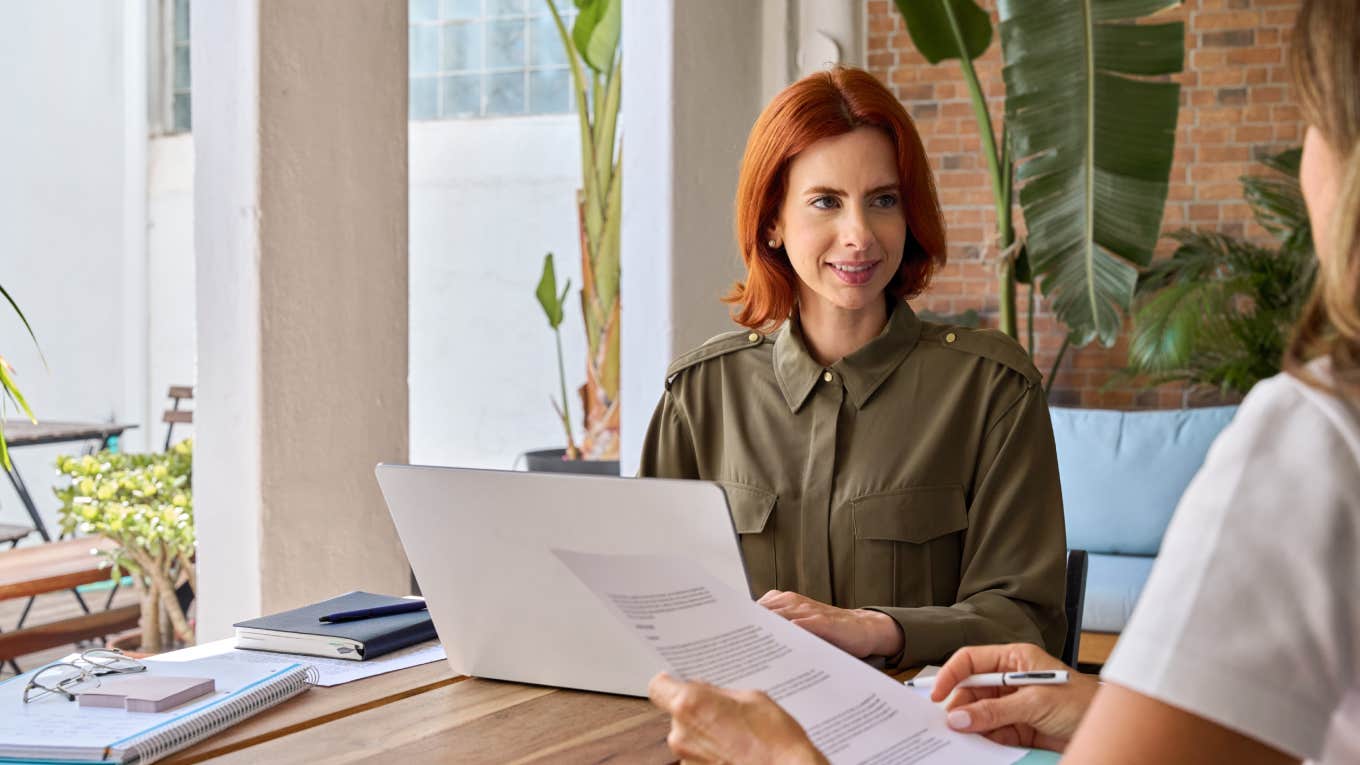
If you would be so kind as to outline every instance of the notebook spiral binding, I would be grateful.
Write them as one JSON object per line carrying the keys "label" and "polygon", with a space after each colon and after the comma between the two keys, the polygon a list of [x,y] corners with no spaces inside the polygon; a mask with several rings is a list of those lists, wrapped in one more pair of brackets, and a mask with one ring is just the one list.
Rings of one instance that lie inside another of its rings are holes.
{"label": "notebook spiral binding", "polygon": [[193,744],[303,691],[319,681],[319,671],[312,665],[300,665],[293,670],[223,704],[213,706],[182,720],[143,740],[138,741],[129,748],[127,763],[146,765]]}

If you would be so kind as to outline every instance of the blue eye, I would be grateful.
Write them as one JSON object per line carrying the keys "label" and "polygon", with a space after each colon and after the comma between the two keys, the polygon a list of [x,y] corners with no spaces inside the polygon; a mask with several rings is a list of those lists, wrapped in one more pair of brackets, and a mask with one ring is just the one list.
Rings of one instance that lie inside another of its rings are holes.
{"label": "blue eye", "polygon": [[896,195],[892,194],[882,194],[875,198],[871,204],[876,207],[883,208],[892,208],[896,206],[898,201]]}
{"label": "blue eye", "polygon": [[833,209],[840,206],[840,200],[833,196],[827,195],[823,195],[814,198],[810,203],[813,207],[820,209]]}

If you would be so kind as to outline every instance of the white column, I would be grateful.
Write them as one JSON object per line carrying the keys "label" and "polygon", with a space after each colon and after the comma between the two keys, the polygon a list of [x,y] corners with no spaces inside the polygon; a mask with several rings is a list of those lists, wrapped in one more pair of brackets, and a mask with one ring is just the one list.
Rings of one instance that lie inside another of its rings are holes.
{"label": "white column", "polygon": [[140,425],[138,429],[126,431],[120,439],[120,450],[129,452],[144,451],[158,443],[156,436],[160,426],[153,402],[162,399],[166,391],[150,391],[148,232],[148,146],[149,130],[147,110],[148,86],[148,8],[145,0],[124,0],[122,32],[123,138],[123,234],[122,238],[123,318],[122,344],[124,396],[121,421]]}
{"label": "white column", "polygon": [[733,236],[733,202],[742,152],[750,128],[762,104],[762,43],[766,13],[761,3],[734,3],[722,0],[624,0],[622,126],[624,145],[622,248],[622,473],[632,476],[650,415],[662,391],[666,366],[674,357],[719,332],[736,328],[720,298],[743,272]]}
{"label": "white column", "polygon": [[196,404],[195,498],[199,539],[199,639],[229,635],[231,622],[359,588],[396,594],[408,588],[408,568],[372,473],[377,461],[404,461],[407,454],[407,28],[405,0],[298,0],[283,2],[196,3],[192,19],[194,94],[198,386]]}

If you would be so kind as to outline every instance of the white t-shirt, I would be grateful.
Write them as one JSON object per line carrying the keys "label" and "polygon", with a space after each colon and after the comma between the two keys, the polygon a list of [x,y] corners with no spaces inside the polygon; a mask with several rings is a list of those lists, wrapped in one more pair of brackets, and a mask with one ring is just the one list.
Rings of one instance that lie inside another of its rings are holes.
{"label": "white t-shirt", "polygon": [[[1296,755],[1329,763],[1360,763],[1360,413],[1342,400],[1282,374],[1258,384],[1209,451],[1205,463],[1180,501],[1143,594],[1102,677]],[[1310,368],[1325,380],[1327,365],[1314,364]]]}

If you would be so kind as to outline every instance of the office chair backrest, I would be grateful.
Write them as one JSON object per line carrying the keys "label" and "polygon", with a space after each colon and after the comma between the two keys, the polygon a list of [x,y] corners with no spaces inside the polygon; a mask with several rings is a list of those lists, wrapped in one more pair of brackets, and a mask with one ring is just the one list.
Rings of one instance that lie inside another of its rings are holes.
{"label": "office chair backrest", "polygon": [[1078,662],[1087,568],[1087,551],[1078,549],[1068,551],[1066,575],[1065,610],[1067,624],[1065,642],[1060,658],[1063,663],[1075,668]]}

